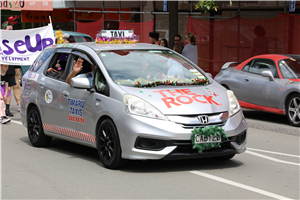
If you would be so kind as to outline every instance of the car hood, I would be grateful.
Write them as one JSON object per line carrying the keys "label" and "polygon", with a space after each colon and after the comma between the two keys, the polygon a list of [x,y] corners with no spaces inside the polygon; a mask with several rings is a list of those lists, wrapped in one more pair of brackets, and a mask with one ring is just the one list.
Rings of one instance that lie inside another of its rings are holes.
{"label": "car hood", "polygon": [[228,99],[226,89],[221,86],[218,83],[214,82],[212,84],[204,86],[160,86],[152,88],[138,88],[134,87],[120,86],[129,94],[134,95],[146,101],[155,107],[161,112],[165,115],[187,115],[206,114],[224,112],[229,110]]}

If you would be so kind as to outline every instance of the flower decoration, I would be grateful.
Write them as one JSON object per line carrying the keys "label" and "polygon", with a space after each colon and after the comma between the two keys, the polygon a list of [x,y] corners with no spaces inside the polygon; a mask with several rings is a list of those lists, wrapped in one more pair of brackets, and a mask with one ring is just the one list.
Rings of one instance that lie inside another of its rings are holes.
{"label": "flower decoration", "polygon": [[63,34],[61,30],[59,30],[55,32],[55,35],[57,39],[57,44],[61,44],[64,43]]}
{"label": "flower decoration", "polygon": [[203,150],[208,150],[214,148],[221,148],[220,142],[206,143],[195,143],[195,138],[198,137],[219,137],[223,140],[228,139],[228,137],[222,128],[218,126],[207,126],[205,127],[200,128],[196,128],[192,131],[191,140],[193,145],[193,149],[197,148],[199,153],[202,153]]}
{"label": "flower decoration", "polygon": [[101,44],[134,44],[138,42],[139,41],[139,37],[134,34],[131,35],[133,36],[125,37],[108,37],[102,36],[98,33],[96,37],[95,42]]}
{"label": "flower decoration", "polygon": [[177,81],[165,80],[158,80],[153,82],[149,82],[146,84],[141,84],[140,81],[136,81],[135,83],[135,87],[141,88],[142,87],[155,87],[159,85],[169,85],[182,86],[199,85],[207,85],[209,83],[208,79],[204,79],[194,78],[196,79],[192,79],[192,83],[187,83],[180,81],[182,82]]}

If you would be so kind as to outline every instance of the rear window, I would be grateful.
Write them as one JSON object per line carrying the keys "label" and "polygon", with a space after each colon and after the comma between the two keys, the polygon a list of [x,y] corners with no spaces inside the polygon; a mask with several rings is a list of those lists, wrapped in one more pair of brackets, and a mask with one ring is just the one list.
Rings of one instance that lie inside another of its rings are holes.
{"label": "rear window", "polygon": [[70,44],[71,43],[77,42],[75,43],[83,42],[93,42],[94,41],[91,37],[85,36],[71,36],[73,41],[70,40]]}

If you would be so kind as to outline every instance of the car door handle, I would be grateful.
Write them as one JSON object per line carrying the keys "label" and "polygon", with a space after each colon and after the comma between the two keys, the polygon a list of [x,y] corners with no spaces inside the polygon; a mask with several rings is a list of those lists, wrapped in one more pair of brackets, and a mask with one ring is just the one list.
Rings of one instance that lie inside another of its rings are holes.
{"label": "car door handle", "polygon": [[68,97],[69,97],[69,92],[65,91],[62,92],[63,96]]}
{"label": "car door handle", "polygon": [[45,83],[40,83],[39,85],[42,89],[45,85]]}
{"label": "car door handle", "polygon": [[242,81],[247,82],[249,81],[249,78],[245,77],[247,78],[243,78],[245,79]]}

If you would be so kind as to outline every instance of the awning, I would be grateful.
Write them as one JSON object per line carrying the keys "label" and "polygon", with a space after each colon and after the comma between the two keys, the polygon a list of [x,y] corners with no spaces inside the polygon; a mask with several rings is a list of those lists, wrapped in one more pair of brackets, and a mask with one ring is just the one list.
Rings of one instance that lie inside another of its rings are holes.
{"label": "awning", "polygon": [[5,0],[1,0],[0,5],[1,10],[6,10],[19,11],[23,10],[38,11],[52,11],[53,9],[53,4],[52,0],[42,0],[44,1],[39,0],[35,1],[21,0],[17,1]]}

